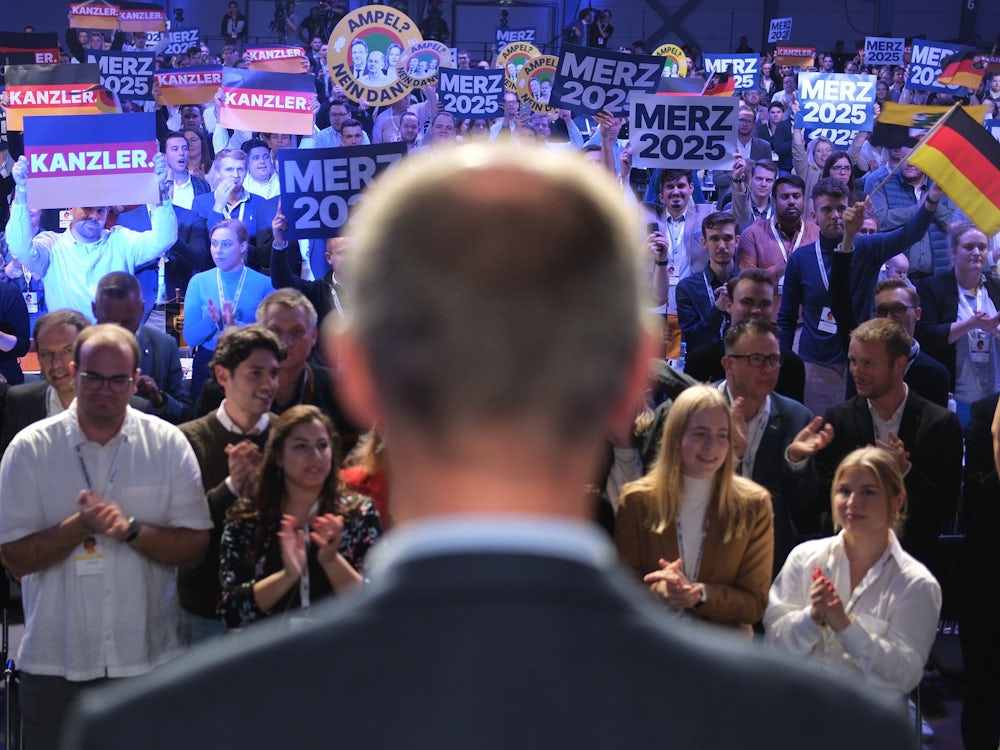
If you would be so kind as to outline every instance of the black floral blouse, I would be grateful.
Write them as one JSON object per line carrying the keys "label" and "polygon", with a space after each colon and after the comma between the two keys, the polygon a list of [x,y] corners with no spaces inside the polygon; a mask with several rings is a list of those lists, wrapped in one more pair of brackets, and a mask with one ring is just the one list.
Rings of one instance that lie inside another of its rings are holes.
{"label": "black floral blouse", "polygon": [[[218,611],[230,628],[238,628],[271,614],[278,614],[300,607],[300,586],[296,585],[268,612],[263,612],[257,607],[253,594],[254,583],[282,570],[283,565],[279,539],[280,519],[267,519],[257,516],[227,520],[221,539],[220,554],[220,581],[222,593]],[[343,495],[343,505],[356,507],[345,515],[345,524],[339,552],[359,572],[363,573],[363,561],[370,547],[382,534],[381,522],[372,500],[358,495]],[[316,547],[310,543],[307,547],[307,562],[309,574],[309,598],[312,603],[335,594],[316,556]]]}

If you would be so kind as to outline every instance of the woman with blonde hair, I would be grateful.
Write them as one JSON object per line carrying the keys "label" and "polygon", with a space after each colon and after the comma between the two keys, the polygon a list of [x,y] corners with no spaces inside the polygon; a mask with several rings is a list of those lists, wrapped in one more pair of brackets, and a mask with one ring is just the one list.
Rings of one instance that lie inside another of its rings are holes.
{"label": "woman with blonde hair", "polygon": [[770,495],[764,488],[734,473],[734,434],[730,408],[721,392],[711,386],[693,386],[680,394],[669,411],[655,464],[644,477],[623,487],[615,529],[615,544],[623,561],[671,608],[709,622],[743,629],[748,634],[764,612],[771,575],[774,544]]}
{"label": "woman with blonde hair", "polygon": [[869,446],[853,451],[842,460],[835,474],[830,496],[837,536],[809,541],[794,548],[771,588],[764,620],[767,639],[796,654],[810,655],[831,669],[861,676],[869,684],[902,697],[919,684],[937,628],[941,603],[940,585],[925,567],[902,549],[897,536],[905,517],[906,488],[895,457],[883,449]]}

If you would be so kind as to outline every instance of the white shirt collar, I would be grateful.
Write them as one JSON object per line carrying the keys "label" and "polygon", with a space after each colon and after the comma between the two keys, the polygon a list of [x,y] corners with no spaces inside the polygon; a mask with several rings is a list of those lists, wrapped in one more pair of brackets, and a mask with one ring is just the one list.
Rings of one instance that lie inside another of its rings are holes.
{"label": "white shirt collar", "polygon": [[248,432],[244,432],[232,419],[228,414],[225,409],[226,400],[224,398],[216,412],[216,416],[220,422],[228,431],[240,434],[255,435],[262,433],[267,429],[270,423],[270,413],[265,413],[260,417],[252,429]]}

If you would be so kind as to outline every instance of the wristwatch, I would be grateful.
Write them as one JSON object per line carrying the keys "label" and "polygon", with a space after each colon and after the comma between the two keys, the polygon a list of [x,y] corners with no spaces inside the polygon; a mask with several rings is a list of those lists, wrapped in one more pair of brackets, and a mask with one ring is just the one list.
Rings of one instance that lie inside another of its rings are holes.
{"label": "wristwatch", "polygon": [[123,540],[126,544],[130,544],[140,535],[142,524],[134,516],[128,517],[128,531]]}

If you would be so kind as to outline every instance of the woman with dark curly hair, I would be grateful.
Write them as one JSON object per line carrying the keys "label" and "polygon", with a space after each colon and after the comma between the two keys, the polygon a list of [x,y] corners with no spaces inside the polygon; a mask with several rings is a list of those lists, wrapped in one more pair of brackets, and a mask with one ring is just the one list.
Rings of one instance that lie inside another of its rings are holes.
{"label": "woman with dark curly hair", "polygon": [[220,560],[220,580],[222,596],[218,611],[230,628],[238,628],[263,617],[296,609],[307,610],[313,601],[344,592],[361,582],[364,556],[383,531],[373,502],[362,495],[346,494],[341,487],[334,455],[337,437],[331,421],[314,406],[300,405],[287,410],[272,427],[257,476],[256,491],[229,510],[221,541]]}

